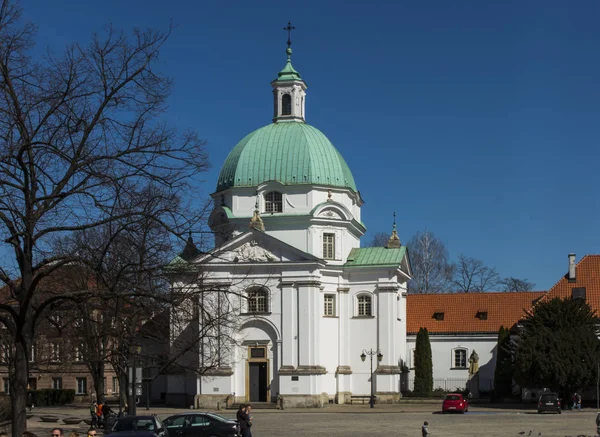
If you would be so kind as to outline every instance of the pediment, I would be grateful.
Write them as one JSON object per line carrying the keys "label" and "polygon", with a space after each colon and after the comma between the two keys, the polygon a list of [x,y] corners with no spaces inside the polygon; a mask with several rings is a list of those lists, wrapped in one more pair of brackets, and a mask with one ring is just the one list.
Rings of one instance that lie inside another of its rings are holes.
{"label": "pediment", "polygon": [[341,220],[345,219],[338,211],[332,208],[328,208],[319,212],[318,217],[332,219]]}
{"label": "pediment", "polygon": [[261,231],[253,230],[249,230],[210,252],[209,254],[200,257],[193,262],[200,263],[204,262],[213,263],[275,263],[298,262],[323,262],[322,260],[298,249],[280,240]]}

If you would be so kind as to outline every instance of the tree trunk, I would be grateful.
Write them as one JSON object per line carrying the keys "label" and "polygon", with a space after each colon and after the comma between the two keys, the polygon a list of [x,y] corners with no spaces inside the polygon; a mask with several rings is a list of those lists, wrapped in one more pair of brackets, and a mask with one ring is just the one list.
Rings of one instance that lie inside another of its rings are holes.
{"label": "tree trunk", "polygon": [[126,404],[128,404],[129,383],[127,374],[119,369],[115,369],[117,376],[119,384],[119,408],[124,409]]}
{"label": "tree trunk", "polygon": [[16,344],[14,356],[14,374],[10,379],[10,392],[12,407],[12,437],[21,437],[23,433],[27,428],[26,409],[28,405],[28,396],[27,387],[29,372],[28,364],[27,348],[25,339],[21,338]]}
{"label": "tree trunk", "polygon": [[104,401],[105,386],[104,381],[105,371],[105,367],[104,363],[101,359],[95,362],[89,364],[89,368],[93,381],[94,389],[96,393],[96,398],[98,402]]}

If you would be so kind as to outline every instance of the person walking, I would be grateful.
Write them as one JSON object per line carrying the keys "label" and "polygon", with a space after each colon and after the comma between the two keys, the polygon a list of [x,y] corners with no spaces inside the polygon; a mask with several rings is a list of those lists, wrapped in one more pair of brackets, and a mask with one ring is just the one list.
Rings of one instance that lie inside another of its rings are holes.
{"label": "person walking", "polygon": [[91,405],[90,405],[91,425],[91,427],[94,427],[94,429],[97,425],[97,405],[96,401],[92,401]]}
{"label": "person walking", "polygon": [[426,420],[422,426],[422,437],[428,437],[430,435],[429,432],[428,427],[428,423]]}
{"label": "person walking", "polygon": [[582,399],[581,394],[577,393],[576,395],[577,405],[578,410],[581,411],[582,403]]}

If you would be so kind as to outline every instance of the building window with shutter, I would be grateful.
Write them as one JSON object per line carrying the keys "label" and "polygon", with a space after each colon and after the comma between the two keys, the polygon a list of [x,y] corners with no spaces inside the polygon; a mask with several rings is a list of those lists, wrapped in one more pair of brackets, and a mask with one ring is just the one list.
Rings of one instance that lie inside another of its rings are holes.
{"label": "building window with shutter", "polygon": [[87,393],[87,378],[83,377],[77,377],[76,380],[77,391],[75,392],[79,395],[83,395]]}
{"label": "building window with shutter", "polygon": [[329,233],[323,233],[323,259],[335,259],[335,234]]}
{"label": "building window with shutter", "polygon": [[60,360],[60,344],[56,343],[52,343],[51,346],[50,357],[50,361],[53,362],[59,362]]}
{"label": "building window with shutter", "polygon": [[60,377],[53,377],[52,380],[52,388],[56,390],[61,390],[62,388],[62,378]]}
{"label": "building window with shutter", "polygon": [[118,379],[117,377],[113,377],[112,380],[112,390],[113,394],[115,394],[119,393],[119,388]]}
{"label": "building window with shutter", "polygon": [[279,213],[283,212],[282,193],[276,191],[272,191],[265,194],[265,212],[270,213]]}
{"label": "building window with shutter", "polygon": [[336,315],[335,312],[335,295],[331,294],[325,294],[324,297],[324,316],[327,316],[332,317]]}
{"label": "building window with shutter", "polygon": [[10,394],[10,382],[8,378],[4,378],[3,381],[3,388],[4,392],[6,395]]}

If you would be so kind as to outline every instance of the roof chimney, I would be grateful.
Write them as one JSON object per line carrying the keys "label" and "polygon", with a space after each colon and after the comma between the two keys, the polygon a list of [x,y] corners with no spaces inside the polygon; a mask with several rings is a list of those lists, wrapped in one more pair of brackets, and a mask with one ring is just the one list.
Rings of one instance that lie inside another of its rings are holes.
{"label": "roof chimney", "polygon": [[576,280],[576,268],[575,259],[576,255],[573,253],[568,254],[569,263],[568,278],[569,282],[575,282]]}

